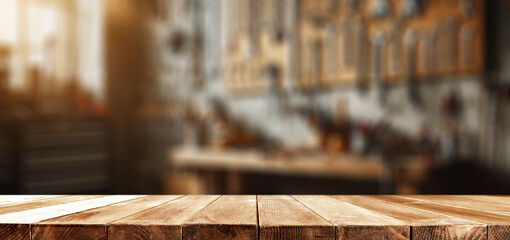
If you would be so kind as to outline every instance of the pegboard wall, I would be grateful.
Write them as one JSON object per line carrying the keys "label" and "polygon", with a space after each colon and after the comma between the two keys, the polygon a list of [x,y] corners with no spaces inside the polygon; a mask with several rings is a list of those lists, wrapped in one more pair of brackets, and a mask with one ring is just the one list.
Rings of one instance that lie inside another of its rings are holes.
{"label": "pegboard wall", "polygon": [[222,34],[222,77],[223,85],[227,91],[233,94],[251,92],[259,93],[272,89],[280,89],[290,82],[300,90],[343,86],[369,86],[373,84],[416,83],[458,76],[479,74],[484,68],[484,0],[222,0]]}

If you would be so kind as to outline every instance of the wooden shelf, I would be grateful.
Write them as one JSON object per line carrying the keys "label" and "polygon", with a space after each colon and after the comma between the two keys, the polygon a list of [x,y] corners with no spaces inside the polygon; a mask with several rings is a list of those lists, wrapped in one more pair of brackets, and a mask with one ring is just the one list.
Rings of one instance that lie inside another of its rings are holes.
{"label": "wooden shelf", "polygon": [[265,195],[165,195],[67,196],[0,196],[0,239],[215,239],[490,239],[510,239],[510,196],[388,196],[381,196]]}

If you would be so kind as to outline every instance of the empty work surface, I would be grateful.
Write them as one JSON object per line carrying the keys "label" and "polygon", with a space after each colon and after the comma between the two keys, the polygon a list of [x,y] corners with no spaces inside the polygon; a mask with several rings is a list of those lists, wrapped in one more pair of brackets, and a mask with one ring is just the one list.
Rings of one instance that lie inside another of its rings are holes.
{"label": "empty work surface", "polygon": [[510,239],[510,197],[506,196],[367,196],[243,195],[149,195],[85,196],[0,196],[0,239],[202,239]]}

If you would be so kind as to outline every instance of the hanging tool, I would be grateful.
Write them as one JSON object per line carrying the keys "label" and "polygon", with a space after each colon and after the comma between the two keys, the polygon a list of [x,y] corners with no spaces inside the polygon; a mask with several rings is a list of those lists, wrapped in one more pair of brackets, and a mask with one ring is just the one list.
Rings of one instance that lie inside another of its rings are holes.
{"label": "hanging tool", "polygon": [[247,42],[245,51],[245,55],[249,58],[252,58],[256,56],[258,51],[258,46],[259,28],[258,24],[259,14],[259,7],[258,0],[244,0],[248,1],[247,8],[247,24],[246,22]]}
{"label": "hanging tool", "polygon": [[473,15],[474,11],[474,0],[460,0],[460,10],[461,14],[465,17],[470,17]]}
{"label": "hanging tool", "polygon": [[373,37],[372,42],[372,69],[373,79],[375,86],[377,99],[380,105],[383,106],[386,104],[386,92],[387,88],[385,79],[384,78],[383,65],[382,67],[383,57],[383,49],[386,41],[383,32],[377,32],[375,36]]}
{"label": "hanging tool", "polygon": [[336,27],[332,24],[327,24],[325,28],[325,43],[326,47],[322,50],[326,51],[324,53],[325,57],[326,55],[325,63],[326,61],[325,68],[326,67],[325,71],[328,78],[334,78],[338,72],[338,63],[337,59],[338,55],[338,48],[337,31]]}
{"label": "hanging tool", "polygon": [[355,53],[354,57],[355,69],[355,82],[357,86],[358,90],[362,91],[366,89],[367,85],[367,80],[365,75],[366,63],[365,54],[366,40],[367,42],[365,33],[366,27],[365,23],[361,17],[357,16],[354,23],[354,37],[353,46]]}
{"label": "hanging tool", "polygon": [[458,37],[457,32],[458,34],[458,27],[456,22],[454,18],[453,17],[446,19],[445,26],[446,48],[447,60],[448,72],[452,72],[456,70],[457,69],[458,61],[458,51],[457,47]]}
{"label": "hanging tool", "polygon": [[401,1],[400,10],[400,15],[408,18],[413,17],[420,13],[422,9],[422,5],[421,1],[417,0],[403,0]]}
{"label": "hanging tool", "polygon": [[370,7],[370,13],[373,18],[383,18],[389,15],[390,13],[390,8],[388,0],[372,0]]}
{"label": "hanging tool", "polygon": [[414,29],[408,29],[405,33],[404,37],[405,59],[405,67],[404,74],[407,91],[408,97],[411,103],[415,105],[419,104],[419,95],[418,90],[416,84],[415,74],[416,56],[416,48],[417,38],[416,33]]}
{"label": "hanging tool", "polygon": [[394,75],[401,73],[402,65],[402,54],[401,50],[402,46],[401,28],[399,22],[397,22],[392,25],[390,32],[390,47],[389,51],[390,53],[389,68],[390,72]]}
{"label": "hanging tool", "polygon": [[352,39],[353,35],[352,26],[352,20],[348,17],[344,17],[340,20],[341,42],[341,65],[343,70],[351,68],[353,64],[352,57],[353,53],[353,44]]}
{"label": "hanging tool", "polygon": [[339,5],[339,0],[324,0],[327,1],[326,7],[330,14],[334,14],[338,9]]}
{"label": "hanging tool", "polygon": [[462,26],[461,30],[460,31],[460,39],[461,59],[462,67],[467,70],[471,68],[473,66],[473,62],[474,40],[473,41],[474,36],[474,32],[471,26],[467,25]]}
{"label": "hanging tool", "polygon": [[308,62],[308,83],[309,91],[310,95],[309,96],[312,102],[316,91],[319,89],[321,83],[322,77],[322,65],[323,67],[321,54],[322,52],[322,46],[319,40],[315,39],[310,41],[307,46],[308,50],[308,55],[310,60]]}
{"label": "hanging tool", "polygon": [[429,74],[433,72],[434,64],[433,60],[434,58],[434,45],[435,31],[431,31],[431,32],[424,33],[422,36],[422,40],[420,46],[420,54],[421,60],[420,58],[421,69],[424,74]]}

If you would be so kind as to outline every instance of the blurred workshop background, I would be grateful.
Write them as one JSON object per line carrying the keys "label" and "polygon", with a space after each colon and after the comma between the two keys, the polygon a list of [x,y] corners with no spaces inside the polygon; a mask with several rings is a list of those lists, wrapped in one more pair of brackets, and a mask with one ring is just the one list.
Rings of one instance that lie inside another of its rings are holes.
{"label": "blurred workshop background", "polygon": [[506,0],[96,0],[0,0],[0,194],[99,194],[104,193],[205,194],[510,194],[510,5]]}

